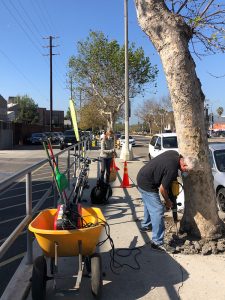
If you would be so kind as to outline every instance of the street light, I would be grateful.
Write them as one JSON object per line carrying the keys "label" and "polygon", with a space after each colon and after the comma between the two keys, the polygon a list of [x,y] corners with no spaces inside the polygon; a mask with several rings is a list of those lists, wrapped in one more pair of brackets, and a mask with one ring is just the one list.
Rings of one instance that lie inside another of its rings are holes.
{"label": "street light", "polygon": [[124,0],[124,15],[125,35],[125,146],[122,147],[120,158],[124,160],[124,161],[131,160],[133,159],[132,146],[131,144],[131,150],[129,147],[129,82],[128,63],[128,0]]}

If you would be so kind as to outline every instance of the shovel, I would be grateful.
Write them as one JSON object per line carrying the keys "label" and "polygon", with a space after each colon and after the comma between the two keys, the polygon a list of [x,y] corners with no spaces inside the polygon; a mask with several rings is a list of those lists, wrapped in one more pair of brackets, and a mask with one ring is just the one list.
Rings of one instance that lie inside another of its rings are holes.
{"label": "shovel", "polygon": [[68,186],[68,181],[64,173],[60,173],[59,170],[58,166],[55,159],[52,147],[50,140],[48,140],[48,147],[50,151],[51,155],[54,165],[55,169],[56,179],[58,183],[59,188],[61,192],[65,190]]}
{"label": "shovel", "polygon": [[[47,143],[51,154],[51,158],[50,156],[47,148],[45,142],[43,142],[44,148],[46,152],[47,156],[49,160],[49,163],[52,169],[57,189],[61,198],[62,199],[63,199],[65,204],[68,204],[68,201],[67,196],[65,192],[65,190],[68,186],[68,182],[66,177],[65,174],[60,173],[59,170],[58,166],[55,159],[51,145],[49,141],[49,139]],[[53,165],[52,163],[53,160]]]}

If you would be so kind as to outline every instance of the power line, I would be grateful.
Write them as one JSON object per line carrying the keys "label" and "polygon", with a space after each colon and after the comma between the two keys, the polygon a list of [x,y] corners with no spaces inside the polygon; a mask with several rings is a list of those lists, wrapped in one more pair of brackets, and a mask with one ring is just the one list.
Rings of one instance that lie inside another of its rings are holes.
{"label": "power line", "polygon": [[39,36],[41,37],[41,34],[38,28],[35,23],[35,21],[34,23],[32,19],[29,14],[29,12],[28,14],[21,2],[21,0],[18,0],[18,2],[23,11],[29,20],[31,24],[32,24],[38,35]]}
{"label": "power line", "polygon": [[[43,28],[46,32],[50,32],[52,31],[48,29],[50,28],[47,28],[45,21],[43,17],[42,12],[40,12],[40,8],[37,4],[38,1],[34,0],[32,0],[33,6],[36,6],[35,13],[38,17],[41,24],[42,24]],[[38,12],[39,9],[39,14]]]}
{"label": "power line", "polygon": [[[42,36],[41,35],[37,27],[30,17],[28,13],[27,13],[25,9],[21,3],[18,3],[22,6],[21,7],[28,18],[38,34],[38,36]],[[63,82],[62,78],[59,77],[61,76],[57,77],[56,78],[56,79],[59,83],[62,88],[65,88],[62,85],[61,81]],[[23,17],[21,15],[18,11],[17,9],[18,15],[19,13],[23,21],[27,24]],[[57,68],[56,70],[56,75],[58,74],[59,76]],[[28,24],[27,26],[30,28]],[[19,0],[18,0],[19,2],[21,1]],[[50,26],[49,27],[50,29]],[[33,33],[33,30],[32,31]]]}
{"label": "power line", "polygon": [[41,91],[37,86],[35,86],[33,82],[25,75],[13,61],[9,58],[7,54],[0,49],[0,53],[5,57],[16,70],[31,86],[39,93],[40,93],[40,97],[41,95],[43,99],[44,97],[45,99],[44,95],[41,94]]}
{"label": "power line", "polygon": [[43,55],[42,54],[38,47],[31,37],[30,36],[26,31],[23,26],[17,19],[10,9],[8,7],[4,1],[5,0],[2,0],[2,2],[4,6],[9,13],[16,22],[21,29],[33,45],[34,47],[39,53],[39,54]]}
{"label": "power line", "polygon": [[[42,10],[42,15],[44,20],[45,18],[45,21],[49,28],[51,32],[54,32],[55,31],[52,25],[51,26],[50,17],[46,8],[46,6],[44,9],[44,5],[41,6],[39,2],[40,1],[36,1],[37,7],[38,5],[41,12]],[[48,17],[46,19],[44,16],[44,15]]]}

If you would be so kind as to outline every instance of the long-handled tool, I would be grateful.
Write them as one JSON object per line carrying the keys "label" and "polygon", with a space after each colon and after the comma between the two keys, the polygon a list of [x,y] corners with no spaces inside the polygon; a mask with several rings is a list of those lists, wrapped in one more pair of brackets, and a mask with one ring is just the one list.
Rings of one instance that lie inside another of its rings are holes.
{"label": "long-handled tool", "polygon": [[59,172],[58,164],[57,164],[53,151],[50,139],[48,139],[48,148],[51,154],[51,157],[54,165],[56,180],[58,184],[58,186],[60,190],[63,194],[66,200],[66,204],[68,205],[69,203],[65,190],[68,186],[68,181],[65,175],[65,174]]}
{"label": "long-handled tool", "polygon": [[46,142],[43,142],[43,146],[46,152],[48,158],[49,164],[52,170],[53,176],[56,186],[58,192],[61,199],[61,201],[62,199],[65,203],[66,199],[64,199],[63,195],[59,187],[58,182],[56,178],[55,170],[51,160],[51,158],[49,154],[48,150],[46,146]]}
{"label": "long-handled tool", "polygon": [[179,188],[180,184],[182,186],[177,180],[175,181],[173,181],[170,189],[169,190],[169,197],[171,201],[173,204],[172,210],[172,214],[175,226],[176,226],[176,233],[178,236],[178,230],[177,225],[178,221],[177,206],[180,206],[181,204],[182,203],[177,203],[177,197],[180,193]]}
{"label": "long-handled tool", "polygon": [[[60,196],[63,200],[64,204],[60,205],[58,205],[58,209],[54,220],[54,229],[58,230],[63,229],[68,229],[66,230],[74,229],[82,227],[81,212],[81,207],[76,204],[70,202],[66,194],[65,190],[68,186],[68,182],[66,177],[65,174],[60,173],[59,170],[58,165],[55,158],[50,140],[49,139],[47,143],[43,143],[49,160],[49,163],[52,169],[58,192],[59,192]],[[46,144],[48,145],[48,150],[46,145]],[[50,157],[49,150],[51,154],[51,156]]]}

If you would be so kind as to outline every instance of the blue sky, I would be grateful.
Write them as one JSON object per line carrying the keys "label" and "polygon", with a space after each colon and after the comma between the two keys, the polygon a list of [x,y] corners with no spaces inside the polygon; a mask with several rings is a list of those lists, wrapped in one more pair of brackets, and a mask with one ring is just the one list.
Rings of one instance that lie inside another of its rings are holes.
{"label": "blue sky", "polygon": [[[42,39],[50,35],[59,37],[53,40],[53,45],[60,45],[52,50],[59,55],[53,56],[53,109],[67,111],[69,103],[70,92],[66,85],[67,62],[71,55],[76,55],[76,45],[78,41],[86,39],[90,30],[103,32],[110,39],[115,39],[122,45],[124,41],[124,0],[21,0],[0,0],[0,93],[6,100],[10,96],[29,94],[39,106],[49,108],[49,57],[43,55],[48,53],[49,49],[42,46],[48,46],[48,39]],[[194,57],[196,64],[198,76],[202,84],[203,91],[210,105],[213,112],[220,106],[225,108],[224,77],[216,79],[209,74],[220,76],[225,74],[225,58],[223,54],[218,54],[205,57],[201,60]],[[158,64],[159,74],[157,81],[157,89],[148,89],[144,97],[137,97],[132,104],[132,114],[131,123],[137,121],[133,114],[135,109],[143,100],[153,96],[157,98],[168,95],[167,86],[159,57],[148,38],[141,30],[138,24],[133,0],[128,0],[129,18],[129,42],[135,42],[137,47],[142,46],[145,51],[145,55],[150,57],[152,64]]]}

